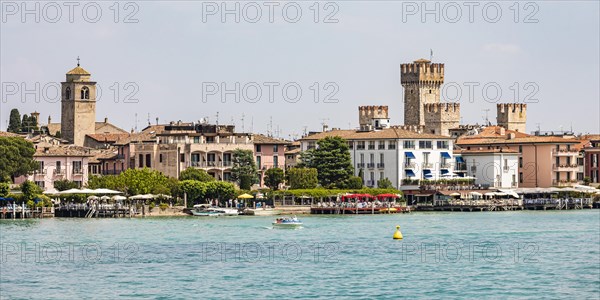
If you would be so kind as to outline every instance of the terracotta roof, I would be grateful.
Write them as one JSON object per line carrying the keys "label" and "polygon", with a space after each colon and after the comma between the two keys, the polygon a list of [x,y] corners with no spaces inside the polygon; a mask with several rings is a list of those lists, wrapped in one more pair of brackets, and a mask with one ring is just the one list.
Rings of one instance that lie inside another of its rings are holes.
{"label": "terracotta roof", "polygon": [[325,132],[322,132],[307,136],[301,139],[302,141],[315,140],[319,140],[328,137],[333,137],[338,136],[348,140],[371,139],[447,139],[449,140],[454,138],[445,136],[423,133],[419,133],[394,127],[375,131],[338,130],[334,130]]}
{"label": "terracotta roof", "polygon": [[589,135],[584,135],[580,137],[580,139],[585,140],[596,141],[600,141],[600,134],[587,134]]}
{"label": "terracotta roof", "polygon": [[505,130],[505,134],[501,134],[501,127],[497,126],[489,126],[482,130],[482,132],[476,135],[470,136],[462,136],[456,140],[456,145],[460,146],[469,145],[478,145],[501,144],[547,143],[558,143],[575,144],[579,142],[574,139],[566,139],[561,137],[549,136],[536,136],[509,130]]}
{"label": "terracotta roof", "polygon": [[290,144],[290,142],[285,140],[278,139],[270,137],[260,134],[255,134],[253,135],[254,139],[254,144]]}
{"label": "terracotta roof", "polygon": [[497,149],[491,149],[484,148],[480,149],[472,149],[468,150],[464,149],[460,151],[460,153],[465,154],[481,154],[498,153],[502,153],[517,154],[518,152],[517,150],[509,149],[501,149],[503,148]]}
{"label": "terracotta roof", "polygon": [[121,139],[129,137],[130,134],[126,133],[98,133],[96,134],[87,134],[86,136],[96,141],[101,142],[108,142],[113,143]]}
{"label": "terracotta roof", "polygon": [[21,135],[9,132],[0,131],[0,137],[22,137]]}
{"label": "terracotta roof", "polygon": [[68,75],[92,75],[89,72],[79,66],[78,66],[66,73]]}
{"label": "terracotta roof", "polygon": [[152,142],[156,141],[156,135],[161,132],[165,130],[165,125],[152,125],[147,127],[143,131],[136,133],[131,133],[115,142],[115,145],[125,145],[130,143],[147,142]]}
{"label": "terracotta roof", "polygon": [[296,154],[302,151],[301,150],[300,148],[296,148],[285,152],[285,154]]}
{"label": "terracotta roof", "polygon": [[60,143],[68,143],[68,141],[63,139],[48,135],[44,134],[40,134],[42,135],[37,135],[29,139],[33,144],[43,142],[56,141]]}
{"label": "terracotta roof", "polygon": [[62,156],[88,157],[93,157],[92,149],[90,148],[72,145],[56,145],[54,146],[37,147],[34,157]]}

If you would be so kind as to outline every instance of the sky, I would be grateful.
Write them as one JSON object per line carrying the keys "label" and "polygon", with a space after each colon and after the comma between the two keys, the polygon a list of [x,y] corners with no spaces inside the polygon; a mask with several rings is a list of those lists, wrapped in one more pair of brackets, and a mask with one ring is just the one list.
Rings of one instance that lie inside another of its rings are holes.
{"label": "sky", "polygon": [[527,103],[527,131],[573,130],[577,133],[600,133],[600,6],[598,1],[476,2],[325,1],[267,2],[216,1],[212,2],[173,1],[107,2],[18,2],[2,1],[0,13],[0,80],[2,84],[0,107],[0,130],[6,130],[10,109],[17,108],[22,113],[39,112],[42,125],[51,115],[53,122],[60,120],[60,100],[55,88],[65,79],[65,73],[76,66],[77,58],[102,90],[97,103],[97,121],[105,119],[126,130],[140,130],[150,123],[207,120],[211,123],[234,124],[237,131],[265,133],[288,139],[298,138],[306,131],[319,131],[324,122],[331,128],[354,128],[358,126],[358,105],[388,105],[392,124],[403,124],[403,89],[400,83],[400,65],[423,57],[445,65],[445,81],[441,100],[461,103],[461,124],[485,123],[486,118],[495,124],[496,103],[512,102]]}

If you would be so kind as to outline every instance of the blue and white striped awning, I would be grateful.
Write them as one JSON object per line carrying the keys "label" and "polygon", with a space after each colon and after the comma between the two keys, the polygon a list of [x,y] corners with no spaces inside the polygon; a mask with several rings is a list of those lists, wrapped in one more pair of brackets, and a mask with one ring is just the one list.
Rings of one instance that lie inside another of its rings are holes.
{"label": "blue and white striped awning", "polygon": [[441,156],[444,158],[451,159],[451,155],[447,152],[441,152]]}
{"label": "blue and white striped awning", "polygon": [[405,170],[405,173],[407,177],[415,177],[416,175],[413,170]]}
{"label": "blue and white striped awning", "polygon": [[412,159],[416,159],[415,155],[411,152],[405,152],[405,157]]}

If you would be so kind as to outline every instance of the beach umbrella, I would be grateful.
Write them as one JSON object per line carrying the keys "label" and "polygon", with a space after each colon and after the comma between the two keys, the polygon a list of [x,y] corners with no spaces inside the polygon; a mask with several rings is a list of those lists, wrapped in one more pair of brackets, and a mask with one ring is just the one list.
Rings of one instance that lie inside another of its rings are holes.
{"label": "beach umbrella", "polygon": [[158,194],[157,196],[156,194],[156,198],[168,199],[172,199],[173,197],[169,195],[162,194]]}
{"label": "beach umbrella", "polygon": [[100,198],[96,196],[90,196],[86,198],[89,200],[97,200]]}
{"label": "beach umbrella", "polygon": [[103,196],[99,198],[102,200],[109,200],[112,198],[108,196]]}
{"label": "beach umbrella", "polygon": [[95,192],[93,193],[100,194],[122,194],[122,192],[114,190],[107,189],[103,188],[98,189],[93,190],[91,190]]}
{"label": "beach umbrella", "polygon": [[120,201],[128,199],[127,198],[127,197],[119,195],[115,195],[117,196],[113,196],[111,199],[116,201]]}
{"label": "beach umbrella", "polygon": [[129,199],[136,200],[144,200],[151,199],[155,198],[155,196],[151,194],[139,194],[141,195],[137,195],[129,197]]}
{"label": "beach umbrella", "polygon": [[43,194],[57,194],[61,193],[57,190],[53,188],[53,189],[48,190],[43,192]]}
{"label": "beach umbrella", "polygon": [[243,194],[238,196],[237,198],[240,199],[250,199],[254,198],[253,196],[246,193]]}
{"label": "beach umbrella", "polygon": [[82,192],[82,190],[75,188],[71,189],[70,189],[63,191],[59,192],[59,194],[81,194]]}

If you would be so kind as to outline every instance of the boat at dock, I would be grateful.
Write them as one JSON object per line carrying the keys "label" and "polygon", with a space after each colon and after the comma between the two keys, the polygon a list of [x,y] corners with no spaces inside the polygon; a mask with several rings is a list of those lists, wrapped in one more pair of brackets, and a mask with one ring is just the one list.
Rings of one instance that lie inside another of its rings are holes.
{"label": "boat at dock", "polygon": [[235,216],[239,215],[239,210],[232,208],[227,208],[212,206],[205,204],[198,204],[200,205],[195,205],[191,211],[194,216],[211,216],[215,217],[222,216]]}
{"label": "boat at dock", "polygon": [[273,227],[284,228],[298,228],[303,226],[303,224],[295,215],[294,217],[290,217],[278,218],[272,223]]}
{"label": "boat at dock", "polygon": [[270,216],[279,215],[281,212],[272,208],[260,208],[252,209],[248,208],[243,211],[244,216],[245,215],[264,216]]}

